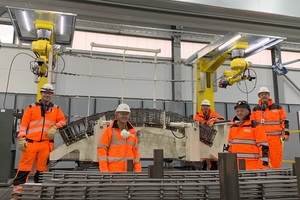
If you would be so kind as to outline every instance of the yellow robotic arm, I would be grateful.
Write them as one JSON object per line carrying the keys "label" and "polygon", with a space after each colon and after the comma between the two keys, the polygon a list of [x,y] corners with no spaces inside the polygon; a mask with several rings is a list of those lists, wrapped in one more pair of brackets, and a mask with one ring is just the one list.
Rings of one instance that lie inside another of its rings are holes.
{"label": "yellow robotic arm", "polygon": [[225,88],[229,85],[230,86],[237,82],[248,79],[250,81],[256,77],[251,77],[250,75],[245,73],[248,68],[253,64],[250,62],[245,61],[244,57],[245,53],[245,49],[248,48],[248,43],[243,42],[241,43],[237,43],[235,48],[230,52],[232,61],[230,63],[230,67],[232,71],[228,70],[224,70],[223,72],[223,76],[220,81],[219,83],[219,87],[224,88]]}
{"label": "yellow robotic arm", "polygon": [[225,88],[229,85],[230,86],[237,82],[251,78],[255,78],[253,77],[249,77],[249,75],[245,75],[245,71],[252,65],[251,62],[247,62],[244,58],[234,58],[230,63],[230,68],[234,71],[224,70],[223,72],[223,76],[220,82],[219,83],[219,87],[224,88]]}
{"label": "yellow robotic arm", "polygon": [[53,25],[51,22],[40,20],[36,20],[36,22],[35,26],[37,30],[38,40],[32,42],[31,49],[35,54],[36,56],[35,64],[32,70],[34,74],[40,77],[47,77],[49,57],[49,54],[52,49],[53,39]]}

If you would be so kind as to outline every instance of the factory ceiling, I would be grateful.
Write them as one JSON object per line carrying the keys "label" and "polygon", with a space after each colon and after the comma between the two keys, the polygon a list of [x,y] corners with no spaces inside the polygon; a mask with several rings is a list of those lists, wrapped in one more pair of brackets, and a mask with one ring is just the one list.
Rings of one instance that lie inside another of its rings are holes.
{"label": "factory ceiling", "polygon": [[[77,14],[76,29],[81,30],[128,35],[144,36],[169,39],[174,36],[180,35],[182,40],[189,41],[210,42],[217,35],[224,35],[230,32],[246,32],[258,34],[286,37],[287,39],[283,45],[283,49],[290,50],[300,51],[300,18],[294,8],[299,7],[300,2],[295,4],[278,4],[285,1],[273,0],[273,4],[265,8],[265,12],[258,9],[261,1],[254,1],[250,6],[245,3],[235,4],[233,3],[238,0],[226,1],[210,1],[200,0],[196,1],[190,0],[152,0],[150,1],[142,0],[52,0],[0,0],[0,23],[11,24],[9,16],[6,11],[5,6],[10,6],[31,9],[65,12]],[[232,5],[226,3],[231,2]],[[258,7],[252,6],[256,4]]]}

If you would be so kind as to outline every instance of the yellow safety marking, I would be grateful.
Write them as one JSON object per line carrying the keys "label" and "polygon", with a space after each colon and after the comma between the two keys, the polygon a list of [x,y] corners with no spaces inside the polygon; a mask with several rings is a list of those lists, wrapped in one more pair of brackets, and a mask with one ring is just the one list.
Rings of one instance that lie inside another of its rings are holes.
{"label": "yellow safety marking", "polygon": [[295,163],[295,160],[282,160],[282,162],[287,163]]}
{"label": "yellow safety marking", "polygon": [[300,132],[300,130],[291,130],[288,132],[292,133],[296,133]]}

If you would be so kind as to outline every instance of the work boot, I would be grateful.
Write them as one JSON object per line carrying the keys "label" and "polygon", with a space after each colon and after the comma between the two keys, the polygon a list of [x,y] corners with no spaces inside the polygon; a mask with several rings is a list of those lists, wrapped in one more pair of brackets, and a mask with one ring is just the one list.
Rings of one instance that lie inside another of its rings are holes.
{"label": "work boot", "polygon": [[211,161],[211,165],[210,170],[218,170],[218,162],[216,161]]}
{"label": "work boot", "polygon": [[11,199],[9,200],[18,200],[18,193],[14,193],[11,195]]}
{"label": "work boot", "polygon": [[205,160],[201,162],[201,165],[200,170],[207,170],[207,161]]}
{"label": "work boot", "polygon": [[11,200],[18,200],[19,198],[18,199],[19,194],[23,192],[22,187],[21,185],[15,185],[14,184],[13,189],[11,197]]}

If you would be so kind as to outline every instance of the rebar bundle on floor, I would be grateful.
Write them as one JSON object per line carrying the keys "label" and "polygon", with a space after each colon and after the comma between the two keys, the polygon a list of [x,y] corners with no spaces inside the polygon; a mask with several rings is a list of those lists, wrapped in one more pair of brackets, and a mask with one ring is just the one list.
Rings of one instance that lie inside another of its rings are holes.
{"label": "rebar bundle on floor", "polygon": [[[42,184],[23,184],[24,191],[20,199],[55,199],[59,200],[68,199],[122,199],[126,199],[130,200],[137,199],[220,199],[220,190],[219,175],[218,171],[164,171],[164,179],[156,179],[148,178],[148,174],[144,173],[102,173],[95,171],[58,171],[54,172],[47,172],[42,174]],[[277,170],[238,171],[240,189],[239,190],[241,199],[298,199],[297,180],[293,175],[291,169],[281,169]]]}

